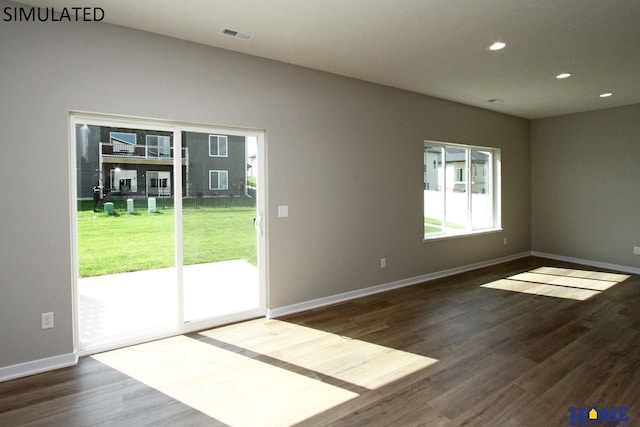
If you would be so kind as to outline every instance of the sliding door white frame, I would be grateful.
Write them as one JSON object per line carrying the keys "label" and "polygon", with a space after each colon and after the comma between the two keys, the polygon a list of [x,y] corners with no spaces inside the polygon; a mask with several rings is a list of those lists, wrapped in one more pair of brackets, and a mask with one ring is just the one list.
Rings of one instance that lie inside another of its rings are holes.
{"label": "sliding door white frame", "polygon": [[[72,289],[74,317],[74,352],[80,356],[86,355],[143,342],[181,334],[266,315],[268,294],[267,271],[267,223],[266,139],[264,130],[236,128],[121,116],[81,112],[71,112],[69,122],[69,144],[70,216],[72,226],[71,235]],[[109,343],[83,348],[79,341],[79,315],[77,225],[77,179],[76,162],[77,156],[76,127],[79,124],[153,130],[173,133],[175,153],[182,153],[182,131],[255,137],[257,141],[258,173],[258,184],[256,206],[256,222],[259,295],[259,307],[256,309],[224,316],[190,322],[184,322],[184,309],[182,219],[182,156],[174,156],[173,170],[174,174],[174,219],[176,274],[176,304],[178,304],[178,314],[172,329],[145,333]]]}

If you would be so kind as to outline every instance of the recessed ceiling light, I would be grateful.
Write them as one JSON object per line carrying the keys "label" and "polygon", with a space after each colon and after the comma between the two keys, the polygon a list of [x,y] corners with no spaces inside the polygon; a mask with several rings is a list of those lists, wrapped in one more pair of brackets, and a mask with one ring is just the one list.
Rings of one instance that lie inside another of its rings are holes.
{"label": "recessed ceiling light", "polygon": [[494,51],[504,49],[502,48],[506,47],[506,43],[498,41],[489,46],[489,48],[487,49]]}
{"label": "recessed ceiling light", "polygon": [[602,99],[603,98],[609,97],[613,95],[613,93],[603,93],[599,95]]}
{"label": "recessed ceiling light", "polygon": [[494,98],[490,99],[489,98],[488,102],[493,103],[500,103],[505,102],[502,99]]}
{"label": "recessed ceiling light", "polygon": [[561,73],[556,76],[557,79],[564,79],[572,76],[572,74],[570,73],[564,72],[566,73]]}

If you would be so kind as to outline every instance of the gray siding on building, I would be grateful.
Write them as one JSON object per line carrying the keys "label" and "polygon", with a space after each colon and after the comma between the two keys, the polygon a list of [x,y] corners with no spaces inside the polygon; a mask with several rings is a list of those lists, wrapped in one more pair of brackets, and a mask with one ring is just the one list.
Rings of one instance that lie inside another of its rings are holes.
{"label": "gray siding on building", "polygon": [[[245,137],[227,135],[228,144],[226,157],[211,156],[209,152],[209,133],[183,132],[183,142],[189,153],[189,176],[187,185],[189,197],[197,195],[203,197],[223,195],[240,195],[246,192],[246,158]],[[210,189],[209,182],[209,173],[213,170],[219,170],[228,171],[228,191]]]}
{"label": "gray siding on building", "polygon": [[[183,167],[183,194],[187,197],[205,197],[227,195],[241,195],[246,193],[246,154],[245,137],[227,135],[227,157],[211,156],[209,150],[209,133],[183,132],[183,146],[188,149],[188,166]],[[126,171],[135,170],[137,183],[135,191],[127,191],[126,197],[147,197],[147,181],[146,176],[149,171],[160,171],[169,172],[173,181],[173,166],[168,164],[147,164],[143,158],[136,163],[119,163],[113,159],[108,162],[103,162],[101,174],[99,161],[100,153],[100,143],[109,143],[111,132],[135,133],[137,146],[145,146],[147,135],[173,136],[169,132],[87,125],[80,125],[76,127],[77,172],[77,193],[79,199],[91,199],[94,185],[101,183],[106,197],[119,197],[123,195],[118,188],[112,188],[111,171],[118,166]],[[228,171],[228,190],[211,190],[209,175],[212,170]],[[176,155],[173,151],[173,138],[171,138],[171,154]],[[173,194],[173,185],[171,185],[171,194]]]}

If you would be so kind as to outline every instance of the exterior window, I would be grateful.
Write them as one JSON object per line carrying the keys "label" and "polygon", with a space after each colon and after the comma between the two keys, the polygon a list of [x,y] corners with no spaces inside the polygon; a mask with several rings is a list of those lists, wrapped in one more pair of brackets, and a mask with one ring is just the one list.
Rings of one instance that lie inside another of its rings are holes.
{"label": "exterior window", "polygon": [[146,138],[147,152],[147,156],[152,158],[165,157],[170,157],[171,138],[168,136],[151,135],[147,135]]}
{"label": "exterior window", "polygon": [[427,239],[475,233],[500,228],[500,175],[499,171],[500,161],[500,149],[425,141],[424,147],[424,165],[429,165],[424,174],[424,238]]}
{"label": "exterior window", "polygon": [[138,191],[137,186],[137,171],[133,169],[131,170],[122,169],[118,168],[110,169],[110,187],[112,191],[119,192],[120,195],[127,195],[133,192],[134,193]]}
{"label": "exterior window", "polygon": [[209,170],[209,190],[228,190],[228,171],[224,170]]}
{"label": "exterior window", "polygon": [[134,153],[137,139],[137,135],[134,133],[114,132],[110,132],[110,140],[109,142],[113,148],[113,153],[125,153],[129,154]]}
{"label": "exterior window", "polygon": [[167,171],[148,171],[146,176],[147,178],[147,196],[171,196],[171,173]]}
{"label": "exterior window", "polygon": [[224,135],[209,135],[209,156],[214,157],[227,157],[228,137]]}

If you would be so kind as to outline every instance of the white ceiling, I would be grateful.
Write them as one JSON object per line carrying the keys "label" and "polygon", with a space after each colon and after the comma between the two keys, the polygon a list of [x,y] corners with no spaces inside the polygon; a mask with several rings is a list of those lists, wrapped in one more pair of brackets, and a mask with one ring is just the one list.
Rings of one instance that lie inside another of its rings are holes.
{"label": "white ceiling", "polygon": [[[640,103],[640,0],[134,0],[22,0],[27,5],[54,8],[98,6],[104,9],[107,22],[377,83],[527,118],[538,118],[631,104]],[[249,42],[221,34],[224,27],[255,34]],[[501,51],[491,52],[486,48],[497,39],[509,44]],[[573,77],[562,80],[554,78],[559,72],[573,72]],[[602,92],[614,92],[610,98],[599,98]],[[489,103],[494,97],[504,102]]]}

